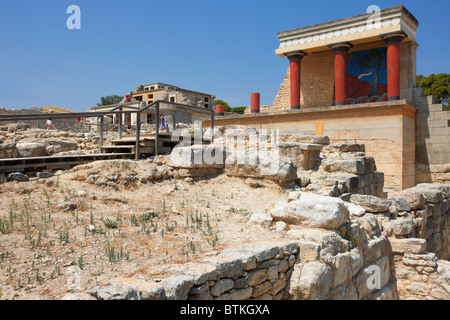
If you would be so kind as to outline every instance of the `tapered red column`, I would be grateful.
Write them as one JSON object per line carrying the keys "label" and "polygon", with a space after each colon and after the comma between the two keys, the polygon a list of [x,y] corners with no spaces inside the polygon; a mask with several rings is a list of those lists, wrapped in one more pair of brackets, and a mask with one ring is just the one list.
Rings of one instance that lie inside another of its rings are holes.
{"label": "tapered red column", "polygon": [[256,93],[258,92],[254,93],[251,93],[251,113],[259,113],[260,111],[260,93]]}
{"label": "tapered red column", "polygon": [[347,62],[347,53],[351,46],[351,43],[341,43],[330,46],[335,55],[334,59],[335,83],[335,105],[345,105],[347,97],[346,83],[347,65],[346,60]]}
{"label": "tapered red column", "polygon": [[390,35],[385,35],[383,38],[387,45],[387,82],[388,100],[400,100],[400,57],[401,43],[406,36],[402,34],[392,34]]}
{"label": "tapered red column", "polygon": [[290,62],[290,99],[291,109],[300,109],[300,96],[301,74],[301,61],[305,54],[301,52],[297,52],[293,53],[287,55]]}
{"label": "tapered red column", "polygon": [[225,113],[225,109],[224,105],[216,105],[216,115],[219,116],[224,116]]}

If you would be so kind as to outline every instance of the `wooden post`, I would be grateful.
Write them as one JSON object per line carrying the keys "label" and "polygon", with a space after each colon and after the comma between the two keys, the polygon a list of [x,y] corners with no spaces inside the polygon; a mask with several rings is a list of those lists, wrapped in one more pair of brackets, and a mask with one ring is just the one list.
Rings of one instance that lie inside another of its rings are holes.
{"label": "wooden post", "polygon": [[[121,112],[119,115],[119,128],[118,130],[119,140],[122,136],[122,131],[123,117],[123,113]],[[123,107],[121,107],[120,106],[119,111],[122,111],[123,110]]]}
{"label": "wooden post", "polygon": [[173,126],[173,130],[175,133],[176,127],[176,110],[172,115]]}
{"label": "wooden post", "polygon": [[158,156],[158,151],[159,133],[159,127],[160,123],[159,119],[160,115],[160,104],[161,103],[157,102],[156,107],[156,122],[155,139],[155,144],[154,155],[155,157]]}
{"label": "wooden post", "polygon": [[138,110],[137,114],[136,135],[136,140],[135,155],[135,159],[138,160],[140,159],[140,126],[141,128],[140,119],[140,113]]}
{"label": "wooden post", "polygon": [[210,126],[211,130],[210,143],[213,144],[214,142],[214,113],[215,115],[214,109],[211,109],[211,115]]}
{"label": "wooden post", "polygon": [[100,118],[100,126],[99,131],[100,129],[99,135],[100,133],[100,139],[99,137],[100,141],[99,143],[100,145],[100,153],[103,153],[103,148],[102,150],[103,142],[103,130],[104,122],[104,118],[102,115]]}

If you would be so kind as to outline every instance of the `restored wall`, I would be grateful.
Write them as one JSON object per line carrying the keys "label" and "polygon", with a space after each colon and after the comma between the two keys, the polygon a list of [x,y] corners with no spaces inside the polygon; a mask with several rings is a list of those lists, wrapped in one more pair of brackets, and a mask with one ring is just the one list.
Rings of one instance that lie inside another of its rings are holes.
{"label": "restored wall", "polygon": [[[415,182],[415,143],[414,138],[415,132],[414,119],[415,115],[414,108],[407,106],[406,101],[402,100],[398,102],[386,102],[363,104],[355,106],[312,108],[296,111],[288,111],[255,115],[216,117],[216,126],[229,125],[245,125],[267,130],[278,129],[281,134],[292,134],[296,133],[324,135],[329,136],[331,144],[351,143],[364,144],[366,154],[374,158],[377,165],[377,171],[384,172],[385,182],[385,187],[398,190],[414,186]],[[208,123],[204,122],[202,126],[207,127]]]}
{"label": "restored wall", "polygon": [[418,110],[416,121],[416,155],[415,159],[416,179],[417,183],[426,182],[435,182],[450,183],[450,110],[446,110],[442,104],[435,104],[434,99],[431,97],[422,97],[421,103],[417,104]]}
{"label": "restored wall", "polygon": [[[301,82],[300,86],[301,96],[301,107],[305,108],[323,106],[331,106],[333,101],[334,91],[334,53],[331,51],[316,52],[306,56],[302,59],[301,70]],[[416,52],[417,44],[412,42],[402,44],[400,66],[401,72],[400,81],[401,99],[413,101],[413,89],[416,84]],[[280,86],[272,106],[265,106],[261,108],[261,112],[269,112],[279,110],[290,110],[290,89],[289,68],[287,68],[283,82]],[[378,48],[386,45],[380,41],[371,44],[358,46],[350,50],[348,53]]]}

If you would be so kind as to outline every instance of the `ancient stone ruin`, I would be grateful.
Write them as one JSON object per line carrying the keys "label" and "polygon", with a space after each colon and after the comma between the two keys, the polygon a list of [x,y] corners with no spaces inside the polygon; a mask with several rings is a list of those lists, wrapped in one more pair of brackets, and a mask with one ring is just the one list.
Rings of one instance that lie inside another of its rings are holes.
{"label": "ancient stone ruin", "polygon": [[[155,280],[120,277],[112,280],[110,285],[66,295],[63,299],[136,300],[207,300],[286,299],[317,300],[366,300],[419,299],[446,300],[450,298],[449,204],[450,185],[438,184],[423,184],[391,194],[383,193],[383,174],[377,171],[374,159],[365,155],[363,144],[330,144],[327,136],[280,136],[279,171],[265,174],[264,165],[276,159],[257,158],[254,163],[232,164],[219,164],[195,163],[194,156],[198,151],[226,155],[234,153],[217,141],[210,145],[175,148],[173,152],[190,151],[192,156],[152,165],[159,170],[167,170],[166,178],[178,176],[193,183],[219,175],[249,179],[262,184],[271,181],[287,190],[286,197],[271,208],[251,214],[247,222],[283,235],[283,241],[270,244],[257,243],[224,250],[194,263],[165,265],[166,278]],[[226,134],[249,133],[255,130],[233,126],[228,128],[215,128]],[[245,148],[247,162],[253,153],[258,151],[259,145],[247,144]],[[133,183],[147,183],[148,178],[131,177]]]}

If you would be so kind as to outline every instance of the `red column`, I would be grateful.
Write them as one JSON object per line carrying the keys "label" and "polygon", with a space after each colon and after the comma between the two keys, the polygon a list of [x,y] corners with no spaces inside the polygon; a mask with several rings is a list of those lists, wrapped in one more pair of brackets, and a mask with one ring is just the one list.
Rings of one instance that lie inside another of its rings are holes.
{"label": "red column", "polygon": [[288,56],[290,63],[290,95],[291,109],[300,109],[300,93],[301,71],[301,61],[304,55],[300,53],[294,53]]}
{"label": "red column", "polygon": [[346,85],[347,63],[346,65],[347,57],[347,53],[352,45],[348,42],[338,43],[330,46],[335,55],[334,59],[335,77],[335,105],[345,105],[347,97]]}
{"label": "red column", "polygon": [[216,115],[219,116],[224,116],[225,112],[224,107],[225,109],[224,105],[216,105]]}
{"label": "red column", "polygon": [[394,34],[392,35],[388,35],[383,38],[387,45],[387,78],[388,96],[388,100],[400,100],[400,55],[401,43],[405,36],[401,34]]}
{"label": "red column", "polygon": [[260,93],[251,93],[251,113],[259,113],[260,111]]}

